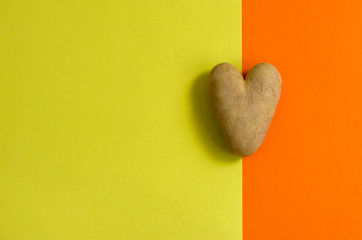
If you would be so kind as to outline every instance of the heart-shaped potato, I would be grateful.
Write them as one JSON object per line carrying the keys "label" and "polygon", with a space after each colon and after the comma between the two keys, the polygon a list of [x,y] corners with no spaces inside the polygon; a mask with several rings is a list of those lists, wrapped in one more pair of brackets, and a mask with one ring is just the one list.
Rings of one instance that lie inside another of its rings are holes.
{"label": "heart-shaped potato", "polygon": [[273,65],[266,63],[262,63],[255,66],[248,72],[245,80],[239,70],[231,64],[227,63],[221,63],[214,67],[209,78],[209,91],[211,104],[213,112],[225,138],[227,145],[232,153],[239,156],[248,156],[255,152],[263,142],[272,119],[278,102],[280,97],[282,80],[279,72]]}

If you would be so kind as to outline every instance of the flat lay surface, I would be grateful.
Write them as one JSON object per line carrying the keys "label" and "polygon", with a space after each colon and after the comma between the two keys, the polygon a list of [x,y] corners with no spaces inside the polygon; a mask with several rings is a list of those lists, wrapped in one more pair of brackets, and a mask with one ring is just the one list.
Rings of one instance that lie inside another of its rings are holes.
{"label": "flat lay surface", "polygon": [[323,239],[362,239],[362,176],[362,153],[361,149],[362,135],[362,97],[361,93],[362,25],[361,16],[362,4],[359,0],[336,1],[319,1],[305,0],[291,1],[243,0],[243,69],[245,73],[258,62],[268,62],[276,66],[281,74],[283,84],[279,104],[263,145],[254,155],[243,159],[243,220],[244,240]]}
{"label": "flat lay surface", "polygon": [[241,2],[237,0],[219,2],[199,1],[111,1],[2,1],[0,7],[0,239],[8,240],[23,239],[128,239],[181,239],[228,239],[237,240],[241,238],[242,211],[241,206],[242,162],[228,153],[210,112],[207,91],[207,75],[218,62],[228,61],[241,68]]}

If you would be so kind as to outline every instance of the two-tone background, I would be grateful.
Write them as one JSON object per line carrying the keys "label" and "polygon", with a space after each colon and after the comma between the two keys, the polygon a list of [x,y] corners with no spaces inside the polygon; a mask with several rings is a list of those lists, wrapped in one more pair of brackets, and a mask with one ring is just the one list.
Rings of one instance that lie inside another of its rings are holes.
{"label": "two-tone background", "polygon": [[[356,0],[337,1],[235,0],[214,1],[206,0],[149,0],[31,1],[0,1],[0,240],[95,239],[154,240],[235,240],[362,239],[362,99],[361,95],[362,57],[362,4]],[[264,143],[255,154],[241,160],[228,152],[211,112],[208,100],[207,77],[213,66],[224,61],[232,63],[245,73],[254,65],[261,62],[273,63],[279,70],[283,80],[281,99]]]}

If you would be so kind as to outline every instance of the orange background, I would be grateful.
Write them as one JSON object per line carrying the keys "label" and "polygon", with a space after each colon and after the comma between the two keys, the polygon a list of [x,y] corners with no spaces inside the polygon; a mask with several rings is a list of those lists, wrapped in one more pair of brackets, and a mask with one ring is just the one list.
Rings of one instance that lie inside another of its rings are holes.
{"label": "orange background", "polygon": [[283,81],[281,98],[274,118],[264,143],[254,155],[243,159],[243,224],[244,240],[273,239],[362,239],[362,152],[361,148],[362,90],[362,6],[361,0],[332,1],[300,0],[296,1],[278,0],[243,0],[243,69],[245,74],[254,65],[261,62],[268,62],[273,64],[280,70]]}

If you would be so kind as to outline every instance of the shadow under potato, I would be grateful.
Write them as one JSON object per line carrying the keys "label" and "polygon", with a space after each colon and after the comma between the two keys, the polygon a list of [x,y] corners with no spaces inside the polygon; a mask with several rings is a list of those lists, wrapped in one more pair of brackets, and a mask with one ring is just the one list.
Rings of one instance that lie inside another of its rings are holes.
{"label": "shadow under potato", "polygon": [[193,113],[196,125],[196,131],[198,131],[201,139],[200,141],[204,142],[205,148],[211,155],[215,156],[214,159],[222,161],[231,161],[236,160],[242,158],[237,156],[232,155],[228,149],[224,141],[221,131],[218,126],[212,112],[209,99],[208,86],[208,82],[209,72],[200,75],[196,78],[193,84],[192,89],[191,98],[192,96]]}

